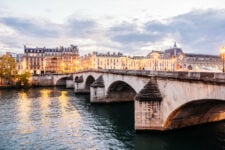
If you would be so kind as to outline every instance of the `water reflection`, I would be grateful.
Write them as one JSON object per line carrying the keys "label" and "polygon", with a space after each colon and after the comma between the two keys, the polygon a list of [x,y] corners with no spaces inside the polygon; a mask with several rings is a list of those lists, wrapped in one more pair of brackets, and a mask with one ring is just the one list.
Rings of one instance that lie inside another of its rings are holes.
{"label": "water reflection", "polygon": [[79,133],[81,121],[82,121],[80,115],[75,106],[71,105],[71,103],[69,101],[68,92],[66,91],[61,91],[61,94],[58,99],[60,111],[62,116],[61,119],[60,128],[70,127],[68,128],[71,130],[67,131],[67,134],[72,135],[74,137],[79,137],[80,135]]}
{"label": "water reflection", "polygon": [[32,132],[36,129],[32,126],[32,123],[30,119],[31,109],[31,102],[28,98],[27,95],[28,94],[24,92],[20,92],[18,93],[19,97],[17,105],[17,115],[18,125],[17,129],[19,133],[17,134],[27,134]]}
{"label": "water reflection", "polygon": [[75,96],[72,90],[69,90],[61,88],[39,88],[26,91],[18,91],[14,90],[10,91],[0,91],[1,95],[0,100],[0,149],[145,149],[168,150],[184,150],[188,149],[197,150],[202,149],[206,150],[215,149],[223,149],[225,144],[225,122],[218,123],[211,125],[172,132],[160,134],[153,133],[141,134],[135,134],[133,125],[134,123],[134,103],[127,103],[99,105],[91,105],[88,96],[82,95]]}
{"label": "water reflection", "polygon": [[69,97],[67,95],[67,91],[61,91],[61,94],[58,99],[59,100],[59,104],[60,106],[59,107],[61,111],[62,115],[65,115],[67,111],[66,108],[67,110],[69,105],[68,102]]}
{"label": "water reflection", "polygon": [[201,125],[193,127],[190,127],[182,129],[166,132],[161,133],[157,132],[150,132],[146,133],[136,134],[135,139],[135,148],[138,149],[147,149],[168,150],[180,150],[178,149],[187,150],[202,150],[200,149],[209,150],[224,150],[225,148],[225,122],[217,122],[219,123],[214,123],[206,125]]}
{"label": "water reflection", "polygon": [[38,97],[38,105],[39,107],[37,111],[41,112],[40,113],[41,118],[39,119],[41,119],[39,126],[43,127],[42,128],[42,130],[41,130],[45,136],[48,136],[48,127],[50,126],[50,122],[49,117],[47,117],[50,112],[49,106],[51,102],[50,95],[49,97],[51,90],[49,89],[41,89],[40,92],[40,97]]}

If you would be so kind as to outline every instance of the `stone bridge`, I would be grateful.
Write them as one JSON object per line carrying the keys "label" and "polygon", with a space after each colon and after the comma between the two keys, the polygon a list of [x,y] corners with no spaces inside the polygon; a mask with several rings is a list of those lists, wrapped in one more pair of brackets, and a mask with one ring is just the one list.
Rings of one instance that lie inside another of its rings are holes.
{"label": "stone bridge", "polygon": [[88,71],[78,72],[73,75],[74,87],[75,93],[86,93],[90,92],[90,99],[91,103],[105,103],[116,102],[135,101],[135,130],[166,130],[178,128],[210,122],[225,120],[225,73],[219,73],[189,72],[170,72],[148,71],[117,70],[90,70]]}

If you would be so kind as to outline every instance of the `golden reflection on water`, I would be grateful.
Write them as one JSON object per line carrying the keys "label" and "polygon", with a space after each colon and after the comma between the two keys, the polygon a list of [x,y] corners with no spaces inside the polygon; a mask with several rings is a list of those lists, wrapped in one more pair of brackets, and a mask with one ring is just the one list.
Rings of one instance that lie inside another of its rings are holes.
{"label": "golden reflection on water", "polygon": [[[75,105],[68,94],[68,91],[64,90],[60,91],[55,89],[42,89],[38,91],[32,90],[28,92],[40,92],[37,97],[32,97],[28,96],[28,93],[24,92],[18,92],[19,97],[18,101],[17,114],[19,124],[17,125],[18,134],[28,134],[33,132],[38,129],[47,137],[51,134],[55,134],[61,136],[56,140],[64,140],[63,143],[69,147],[73,144],[72,137],[76,137],[78,139],[82,139],[81,131],[82,118],[79,113]],[[86,140],[92,142],[91,138]],[[55,133],[51,133],[52,129],[53,129]],[[60,144],[62,141],[58,141]],[[75,148],[79,148],[79,146]]]}
{"label": "golden reflection on water", "polygon": [[49,118],[45,116],[47,116],[49,114],[50,110],[49,106],[51,102],[50,96],[51,90],[47,89],[41,89],[40,92],[41,95],[38,102],[39,102],[40,108],[41,122],[41,126],[44,127],[42,126],[47,126],[51,125],[49,123]]}
{"label": "golden reflection on water", "polygon": [[80,136],[79,133],[79,131],[81,123],[82,120],[80,115],[75,106],[71,105],[71,104],[67,95],[69,93],[66,91],[61,91],[61,93],[59,97],[58,96],[58,100],[60,107],[60,109],[62,114],[60,127],[63,128],[68,127],[72,130],[71,134],[73,135],[71,136]]}
{"label": "golden reflection on water", "polygon": [[[70,99],[66,90],[58,91],[56,92],[57,94],[53,96],[51,95],[54,90],[53,90],[44,89],[40,90],[41,95],[40,100],[40,109],[42,117],[42,126],[51,126],[53,123],[56,128],[56,132],[62,132],[60,136],[72,136],[77,137],[82,136],[78,133],[80,133],[80,129],[81,123],[82,120],[80,115],[75,106],[71,104]],[[72,141],[71,142],[71,138],[68,138],[68,140],[63,143],[66,144],[70,145]],[[67,138],[63,138],[64,140],[67,139]],[[47,135],[47,130],[46,133]]]}
{"label": "golden reflection on water", "polygon": [[19,92],[21,93],[18,93],[19,97],[17,109],[18,113],[18,120],[20,124],[18,125],[18,129],[20,134],[25,134],[33,132],[35,129],[32,125],[30,118],[31,112],[31,102],[28,98],[27,93],[23,92]]}
{"label": "golden reflection on water", "polygon": [[41,98],[48,98],[51,91],[51,90],[46,89],[42,89],[40,90],[41,96]]}
{"label": "golden reflection on water", "polygon": [[42,118],[46,118],[44,116],[46,115],[49,109],[49,105],[51,101],[50,102],[50,98],[49,95],[51,91],[46,89],[42,89],[41,91],[40,89],[41,97],[39,99],[40,109],[42,117]]}
{"label": "golden reflection on water", "polygon": [[61,91],[61,93],[59,97],[58,96],[59,103],[61,107],[60,107],[63,117],[65,115],[67,106],[69,105],[68,102],[68,100],[67,91]]}

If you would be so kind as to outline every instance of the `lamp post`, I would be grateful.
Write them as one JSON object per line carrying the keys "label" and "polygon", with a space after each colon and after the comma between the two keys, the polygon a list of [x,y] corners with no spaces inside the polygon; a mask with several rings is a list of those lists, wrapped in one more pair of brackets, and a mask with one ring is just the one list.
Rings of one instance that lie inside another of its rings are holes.
{"label": "lamp post", "polygon": [[222,63],[223,67],[222,71],[224,74],[225,70],[225,65],[224,67],[225,63],[225,47],[223,47],[220,49],[221,55],[221,56],[223,64]]}

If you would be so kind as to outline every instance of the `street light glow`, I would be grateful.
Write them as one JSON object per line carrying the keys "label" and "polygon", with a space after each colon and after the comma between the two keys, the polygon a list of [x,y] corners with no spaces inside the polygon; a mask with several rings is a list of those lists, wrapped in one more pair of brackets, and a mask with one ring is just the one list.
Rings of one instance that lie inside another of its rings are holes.
{"label": "street light glow", "polygon": [[225,53],[225,47],[221,47],[220,51],[222,54]]}
{"label": "street light glow", "polygon": [[223,63],[223,67],[222,71],[225,72],[225,66],[224,68],[225,60],[225,47],[223,47],[220,49],[221,55],[221,56]]}

